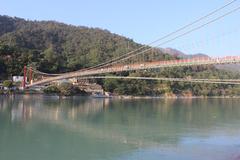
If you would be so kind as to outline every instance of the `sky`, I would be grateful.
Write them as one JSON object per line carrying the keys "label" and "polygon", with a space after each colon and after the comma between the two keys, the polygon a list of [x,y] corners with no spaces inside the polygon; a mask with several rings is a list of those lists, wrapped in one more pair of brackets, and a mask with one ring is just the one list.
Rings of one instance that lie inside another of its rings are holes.
{"label": "sky", "polygon": [[[111,32],[130,38],[139,43],[148,44],[157,39],[162,37],[167,34],[174,31],[187,24],[218,8],[231,1],[232,0],[147,0],[77,0],[41,0],[37,1],[29,0],[0,0],[0,14],[3,15],[13,16],[23,18],[29,20],[53,20],[73,25],[81,26],[96,27],[109,30]],[[188,54],[203,53],[215,57],[219,56],[240,55],[240,9],[238,11],[218,21],[188,35],[169,43],[159,46],[162,47],[169,47],[178,49]],[[213,18],[229,11],[230,10],[240,6],[240,0],[216,15]],[[161,42],[151,45],[155,46],[165,41],[159,41]],[[200,25],[207,22],[206,20],[201,23],[197,24]]]}

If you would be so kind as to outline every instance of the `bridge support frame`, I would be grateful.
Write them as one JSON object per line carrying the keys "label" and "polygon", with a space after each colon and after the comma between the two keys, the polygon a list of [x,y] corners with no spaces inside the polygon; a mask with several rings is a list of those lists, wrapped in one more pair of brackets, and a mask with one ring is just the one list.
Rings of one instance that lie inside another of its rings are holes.
{"label": "bridge support frame", "polygon": [[32,75],[33,71],[32,73],[32,67],[30,67],[29,72],[29,83],[32,84],[33,80],[32,79]]}
{"label": "bridge support frame", "polygon": [[23,89],[27,88],[26,87],[26,81],[27,71],[27,67],[25,65],[23,70],[24,74],[22,84]]}

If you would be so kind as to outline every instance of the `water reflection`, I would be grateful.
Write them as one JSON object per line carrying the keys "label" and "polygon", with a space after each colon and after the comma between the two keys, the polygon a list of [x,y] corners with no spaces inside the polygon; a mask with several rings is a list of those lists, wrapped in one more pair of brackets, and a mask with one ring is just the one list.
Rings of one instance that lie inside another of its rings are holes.
{"label": "water reflection", "polygon": [[[12,125],[19,124],[24,132],[30,130],[37,134],[43,133],[42,126],[47,127],[51,131],[53,126],[59,128],[54,130],[54,135],[48,134],[45,136],[55,136],[61,133],[65,138],[74,135],[82,137],[77,140],[75,145],[81,145],[84,140],[88,145],[80,147],[85,147],[93,143],[96,148],[95,154],[106,154],[105,160],[109,157],[109,154],[119,155],[120,159],[137,159],[135,151],[141,151],[141,157],[143,157],[151,153],[156,156],[161,153],[163,149],[172,150],[181,148],[181,152],[189,152],[192,146],[197,145],[199,152],[203,152],[205,146],[209,146],[210,149],[217,148],[221,151],[227,148],[233,148],[227,153],[232,154],[239,153],[240,139],[240,114],[239,99],[198,99],[166,100],[161,99],[141,100],[97,99],[82,97],[75,97],[64,99],[60,99],[57,97],[35,96],[18,96],[14,97],[0,97],[0,120],[4,119],[0,124],[3,124],[2,129],[9,130],[9,126],[4,129],[3,125],[10,121]],[[118,149],[114,152],[110,152],[106,151],[101,147],[103,143],[107,143],[107,147],[115,146]],[[165,154],[178,155],[168,150]],[[89,156],[86,151],[83,155]],[[58,129],[62,130],[55,133]],[[0,142],[1,140],[1,132],[0,134]],[[191,157],[186,159],[192,159]]]}

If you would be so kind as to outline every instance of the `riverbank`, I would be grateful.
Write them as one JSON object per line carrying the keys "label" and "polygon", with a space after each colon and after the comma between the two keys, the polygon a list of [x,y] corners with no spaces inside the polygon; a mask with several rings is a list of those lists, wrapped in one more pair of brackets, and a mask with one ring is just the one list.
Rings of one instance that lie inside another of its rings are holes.
{"label": "riverbank", "polygon": [[68,96],[56,94],[46,94],[42,92],[25,92],[21,91],[23,92],[13,93],[4,93],[0,94],[0,96],[9,96],[26,95],[40,95],[52,97],[59,97],[57,98],[62,99],[69,98],[79,96],[85,97],[100,98],[118,99],[240,99],[240,96],[179,96],[181,95],[177,96],[140,96],[122,95],[108,96],[100,97],[96,97],[92,95],[88,94],[89,95],[84,94],[86,95],[79,94]]}
{"label": "riverbank", "polygon": [[112,98],[127,99],[210,99],[208,98],[215,99],[213,98],[220,99],[230,99],[234,98],[236,99],[240,99],[240,96],[193,96],[189,97],[179,96],[174,97],[160,96],[115,96]]}

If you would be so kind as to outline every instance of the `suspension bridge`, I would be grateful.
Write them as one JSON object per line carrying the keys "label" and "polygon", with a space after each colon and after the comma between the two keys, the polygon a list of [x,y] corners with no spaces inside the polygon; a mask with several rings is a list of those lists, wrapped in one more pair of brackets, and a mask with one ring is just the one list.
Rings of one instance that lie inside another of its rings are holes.
{"label": "suspension bridge", "polygon": [[[60,74],[53,74],[54,77],[50,77],[37,81],[32,81],[31,77],[33,76],[29,77],[30,84],[26,85],[26,87],[32,87],[38,85],[42,85],[51,83],[51,82],[60,80],[64,79],[68,79],[78,77],[81,79],[97,79],[102,78],[100,79],[106,78],[115,79],[113,78],[124,79],[135,79],[150,80],[171,81],[182,82],[205,83],[210,83],[233,84],[240,84],[240,79],[233,80],[233,79],[200,79],[178,78],[171,78],[149,77],[126,77],[104,76],[96,76],[99,75],[109,73],[117,73],[127,71],[145,70],[149,69],[162,68],[169,68],[178,67],[193,66],[208,65],[231,64],[236,64],[240,63],[240,56],[227,56],[229,57],[215,58],[209,58],[203,57],[187,59],[174,60],[162,61],[147,62],[143,63],[137,63],[126,65],[115,65],[93,69],[85,70],[81,70],[73,72],[66,73]],[[47,73],[40,72],[40,74],[45,74]],[[46,75],[51,76],[51,73]],[[26,70],[24,75],[26,75]]]}
{"label": "suspension bridge", "polygon": [[[40,71],[35,70],[31,67],[24,67],[24,71],[23,88],[28,87],[33,87],[39,85],[46,85],[59,80],[74,78],[76,77],[82,79],[114,78],[119,79],[131,79],[154,80],[166,81],[185,82],[199,83],[234,84],[240,84],[240,79],[203,79],[181,78],[149,77],[129,77],[103,76],[104,74],[111,73],[116,73],[128,71],[146,70],[150,69],[165,68],[198,66],[213,65],[236,64],[240,64],[240,56],[231,56],[214,58],[206,57],[199,57],[182,59],[168,60],[164,60],[138,61],[137,56],[142,55],[144,60],[144,55],[149,53],[153,48],[157,48],[189,34],[193,32],[203,28],[232,14],[240,10],[240,6],[229,10],[229,7],[239,0],[233,0],[228,3],[216,9],[194,21],[169,34],[158,39],[152,42],[147,45],[144,45],[132,51],[122,54],[122,55],[110,60],[96,65],[91,67],[72,72],[65,73],[59,74],[54,74],[44,73]],[[35,74],[43,75],[42,79],[35,80],[32,75],[34,71]],[[125,62],[134,58],[135,61],[129,64]],[[29,76],[28,79],[30,83],[26,84],[27,75]],[[161,43],[152,47],[156,43]]]}

